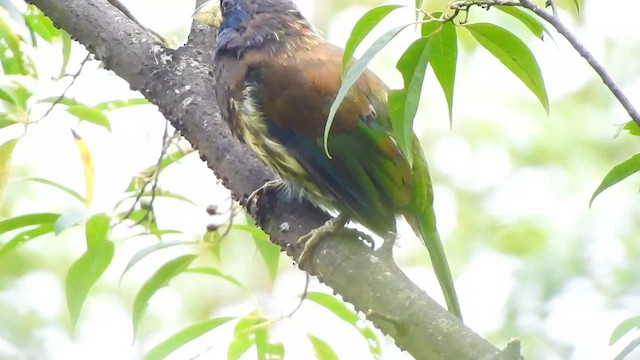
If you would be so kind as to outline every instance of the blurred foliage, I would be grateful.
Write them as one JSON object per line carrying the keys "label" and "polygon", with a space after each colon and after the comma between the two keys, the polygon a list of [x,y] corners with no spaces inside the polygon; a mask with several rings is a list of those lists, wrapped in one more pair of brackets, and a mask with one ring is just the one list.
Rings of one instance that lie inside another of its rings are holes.
{"label": "blurred foliage", "polygon": [[[320,359],[336,359],[342,353],[315,322],[299,323],[284,332],[291,315],[275,314],[261,299],[288,276],[290,261],[280,256],[280,250],[225,197],[207,210],[210,216],[193,229],[184,224],[193,213],[203,212],[203,199],[167,186],[162,180],[175,171],[189,182],[191,149],[165,128],[159,158],[156,152],[132,176],[102,171],[101,155],[91,151],[117,131],[119,114],[139,106],[146,117],[155,112],[143,98],[119,95],[90,102],[67,94],[86,64],[96,63],[64,31],[57,29],[36,7],[1,0],[0,17],[0,195],[0,358],[52,358],[51,341],[73,348],[91,335],[89,323],[111,303],[124,310],[135,335],[134,358],[161,359],[176,353],[204,353],[223,344],[227,358],[280,359],[297,350],[285,333],[305,332],[306,350]],[[637,151],[639,129],[633,121],[621,125],[619,137],[612,142],[605,126],[612,121],[613,101],[598,80],[591,80],[558,98],[549,95],[528,36],[537,39],[548,36],[547,28],[528,12],[499,7],[499,25],[475,8],[467,22],[446,21],[448,1],[423,1],[427,13],[397,64],[403,82],[396,94],[395,128],[402,140],[425,111],[425,89],[441,91],[445,111],[455,131],[430,130],[425,141],[439,191],[451,194],[455,227],[449,231],[447,246],[457,273],[480,271],[473,263],[484,254],[513,265],[507,283],[484,277],[481,293],[504,292],[504,304],[483,334],[498,345],[514,337],[521,339],[526,358],[563,359],[580,356],[580,345],[560,335],[568,322],[583,320],[562,315],[574,297],[587,297],[598,304],[577,315],[593,319],[593,309],[608,313],[619,325],[604,329],[613,345],[633,344],[632,331],[638,327],[639,304],[634,299],[640,285],[638,199],[630,187],[640,167]],[[472,74],[475,48],[484,48],[516,76],[551,115],[537,117],[541,107],[525,97],[498,98],[477,86],[474,92],[492,106],[505,107],[515,119],[501,122],[488,116],[482,104],[460,96],[466,80],[460,74]],[[327,294],[311,292],[300,313],[319,304],[347,324],[345,332],[363,341],[355,346],[373,358],[384,358],[391,347],[349,306]],[[63,180],[41,177],[23,155],[34,151],[45,159],[47,146],[67,144],[78,154],[55,159]],[[387,44],[416,19],[409,18],[387,33],[346,72],[345,89]],[[346,50],[350,55],[396,6],[372,9],[353,31]],[[352,7],[348,1],[314,2],[316,24],[326,29],[334,15]],[[73,135],[42,145],[31,141],[52,127],[70,129]],[[557,5],[577,18],[587,5],[578,0],[561,0]],[[462,299],[472,319],[487,310],[478,298]],[[425,257],[410,249],[398,258],[410,270]],[[55,73],[47,72],[36,53],[57,57]],[[154,306],[154,299],[169,299],[176,295],[181,306],[166,302],[172,308]],[[477,118],[452,113],[468,106],[477,106]],[[104,184],[125,177],[115,193],[105,191]],[[602,220],[586,214],[590,196],[595,210]],[[629,59],[640,55],[619,44],[611,51],[629,51]],[[125,150],[131,158],[144,150],[135,146]],[[380,1],[358,2],[359,7],[380,6]],[[56,288],[67,304],[56,304]],[[77,171],[67,172],[68,164],[79,165]],[[424,77],[428,66],[436,79]],[[99,77],[100,68],[85,76]],[[422,81],[438,85],[423,88]],[[169,216],[183,221],[166,221]]]}

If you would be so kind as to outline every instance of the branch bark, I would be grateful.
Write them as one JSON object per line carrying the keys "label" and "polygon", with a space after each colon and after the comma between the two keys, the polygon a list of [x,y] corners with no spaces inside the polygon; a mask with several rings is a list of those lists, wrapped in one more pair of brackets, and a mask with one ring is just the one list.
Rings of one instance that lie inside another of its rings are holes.
{"label": "branch bark", "polygon": [[[220,117],[214,96],[215,83],[210,73],[210,62],[214,36],[208,29],[195,26],[186,45],[176,50],[166,48],[106,0],[26,0],[38,7],[60,27],[85,46],[110,69],[130,84],[131,88],[139,91],[162,112],[171,123],[199,152],[201,157],[231,191],[236,199],[245,199],[250,193],[272,177],[271,173],[247,150],[236,141]],[[316,247],[313,257],[304,270],[315,275],[363,313],[380,329],[394,338],[398,346],[418,359],[509,359],[519,358],[510,345],[509,351],[502,352],[468,328],[439,305],[408,279],[396,265],[391,256],[372,250],[358,241],[336,237],[326,239]],[[295,260],[299,257],[301,250],[296,245],[297,239],[325,222],[327,215],[305,202],[287,202],[268,194],[259,197],[254,217],[259,225]]]}

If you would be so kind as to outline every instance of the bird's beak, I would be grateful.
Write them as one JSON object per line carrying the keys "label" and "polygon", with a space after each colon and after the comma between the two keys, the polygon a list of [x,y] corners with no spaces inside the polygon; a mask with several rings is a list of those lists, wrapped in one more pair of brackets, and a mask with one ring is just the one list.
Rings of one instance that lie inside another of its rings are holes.
{"label": "bird's beak", "polygon": [[193,19],[203,24],[210,26],[214,28],[218,28],[222,21],[222,15],[219,3],[219,0],[210,0],[198,7],[192,16]]}

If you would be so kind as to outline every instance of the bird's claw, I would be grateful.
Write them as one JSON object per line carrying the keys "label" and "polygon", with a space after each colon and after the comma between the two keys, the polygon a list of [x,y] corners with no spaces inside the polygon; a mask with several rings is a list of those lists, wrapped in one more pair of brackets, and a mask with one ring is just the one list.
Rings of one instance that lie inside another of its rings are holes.
{"label": "bird's claw", "polygon": [[372,237],[356,229],[348,228],[344,227],[349,220],[350,219],[342,214],[330,220],[321,226],[311,231],[307,234],[301,237],[297,242],[298,245],[302,245],[303,249],[298,259],[298,264],[301,265],[310,260],[313,251],[323,238],[330,235],[354,235],[354,234],[365,242],[373,249],[375,244]]}
{"label": "bird's claw", "polygon": [[279,190],[284,184],[282,180],[279,179],[275,180],[271,180],[266,182],[259,188],[253,191],[245,200],[244,204],[248,212],[251,213],[251,209],[255,200],[259,197],[259,195],[267,191],[272,191]]}

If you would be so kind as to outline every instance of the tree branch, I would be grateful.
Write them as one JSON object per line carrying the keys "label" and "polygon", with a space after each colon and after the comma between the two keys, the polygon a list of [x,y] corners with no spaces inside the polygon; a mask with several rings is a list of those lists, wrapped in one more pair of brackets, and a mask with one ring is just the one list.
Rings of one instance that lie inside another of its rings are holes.
{"label": "tree branch", "polygon": [[545,11],[530,0],[479,0],[475,1],[463,0],[458,0],[449,4],[448,8],[455,12],[446,18],[448,20],[455,18],[461,11],[468,12],[471,7],[477,6],[487,10],[492,6],[520,6],[528,9],[553,26],[572,46],[580,56],[584,58],[600,77],[604,83],[610,90],[630,116],[634,122],[640,126],[640,115],[621,89],[610,76],[606,70],[567,27],[557,18],[557,9],[554,1],[549,0],[545,3],[552,8],[552,12]]}
{"label": "tree branch", "polygon": [[[157,106],[162,113],[200,153],[201,157],[231,191],[236,199],[242,199],[272,177],[271,173],[249,152],[232,138],[229,130],[220,117],[214,95],[215,84],[210,72],[211,51],[214,37],[210,30],[195,26],[186,45],[176,50],[166,49],[150,35],[105,0],[28,0],[85,46],[110,69],[130,84],[131,88],[139,91],[151,102]],[[305,270],[316,276],[361,311],[380,329],[394,338],[397,345],[419,359],[517,359],[511,351],[503,353],[466,327],[408,279],[396,265],[391,257],[372,250],[358,241],[336,237],[327,239],[319,244]],[[327,215],[305,202],[285,202],[267,193],[259,197],[254,216],[258,224],[290,255],[296,260],[302,251],[296,245],[297,239],[327,221]]]}
{"label": "tree branch", "polygon": [[640,114],[635,108],[620,88],[611,77],[606,70],[594,57],[569,29],[552,13],[550,13],[539,7],[530,0],[519,0],[522,6],[530,10],[553,26],[573,47],[589,64],[601,78],[603,82],[610,90],[628,113],[634,122],[640,126]]}

